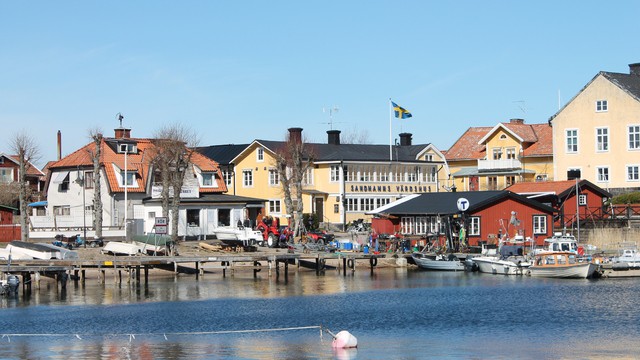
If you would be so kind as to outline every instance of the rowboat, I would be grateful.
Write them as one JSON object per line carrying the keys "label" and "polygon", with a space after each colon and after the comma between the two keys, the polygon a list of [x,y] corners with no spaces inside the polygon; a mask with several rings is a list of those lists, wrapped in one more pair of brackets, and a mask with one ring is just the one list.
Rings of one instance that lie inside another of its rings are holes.
{"label": "rowboat", "polygon": [[447,256],[443,254],[428,254],[417,252],[411,255],[414,261],[420,268],[428,270],[453,271],[465,271],[465,266],[455,255],[451,254]]}

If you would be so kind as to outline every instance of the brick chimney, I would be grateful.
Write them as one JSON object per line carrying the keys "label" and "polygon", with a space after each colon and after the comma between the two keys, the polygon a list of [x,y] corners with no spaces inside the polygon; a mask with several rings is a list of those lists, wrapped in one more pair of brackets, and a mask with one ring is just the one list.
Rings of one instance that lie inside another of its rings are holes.
{"label": "brick chimney", "polygon": [[124,138],[129,139],[130,137],[130,135],[131,129],[123,128],[116,128],[115,131],[115,138]]}
{"label": "brick chimney", "polygon": [[288,129],[289,133],[289,141],[293,141],[299,144],[300,144],[302,140],[302,136],[301,134],[303,129],[302,128],[294,127],[295,128],[290,128]]}
{"label": "brick chimney", "polygon": [[401,133],[399,134],[400,138],[400,145],[403,146],[411,146],[412,144],[412,134],[410,133]]}
{"label": "brick chimney", "polygon": [[640,76],[640,63],[636,63],[632,64],[629,64],[630,74],[633,75]]}
{"label": "brick chimney", "polygon": [[510,123],[513,124],[524,124],[525,120],[520,118],[512,118],[511,120],[510,118]]}
{"label": "brick chimney", "polygon": [[329,130],[328,132],[327,130],[328,138],[328,144],[335,145],[340,145],[340,135],[341,131],[339,130]]}
{"label": "brick chimney", "polygon": [[58,130],[57,135],[57,159],[58,161],[61,160],[62,148],[62,137],[61,132],[62,131]]}

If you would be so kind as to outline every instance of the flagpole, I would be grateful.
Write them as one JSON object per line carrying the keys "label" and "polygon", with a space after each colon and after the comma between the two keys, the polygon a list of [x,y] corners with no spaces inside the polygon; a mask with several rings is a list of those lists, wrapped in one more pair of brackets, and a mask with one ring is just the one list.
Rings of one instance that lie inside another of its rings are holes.
{"label": "flagpole", "polygon": [[392,161],[392,120],[393,116],[392,113],[393,111],[391,103],[391,98],[389,98],[389,132],[390,130],[389,139],[389,149],[390,161]]}

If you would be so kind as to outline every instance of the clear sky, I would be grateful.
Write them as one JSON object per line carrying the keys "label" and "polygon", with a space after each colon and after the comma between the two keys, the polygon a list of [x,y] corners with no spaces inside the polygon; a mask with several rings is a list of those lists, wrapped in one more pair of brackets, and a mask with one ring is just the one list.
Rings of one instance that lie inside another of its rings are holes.
{"label": "clear sky", "polygon": [[117,126],[116,113],[122,113],[133,137],[150,137],[162,124],[184,123],[200,133],[200,145],[248,143],[254,139],[283,140],[288,127],[302,127],[308,141],[326,142],[330,115],[322,110],[337,106],[338,112],[332,112],[333,128],[348,133],[367,132],[371,143],[389,144],[389,97],[412,113],[412,119],[393,121],[393,139],[401,132],[412,132],[414,143],[431,143],[445,150],[470,126],[492,126],[512,118],[524,118],[527,123],[543,123],[600,71],[628,73],[628,64],[640,61],[638,41],[640,1],[331,1],[4,1],[0,3],[0,152],[10,153],[9,140],[19,131],[27,131],[39,144],[42,156],[37,165],[56,158],[56,131],[62,130],[63,156],[89,142],[88,129],[99,127],[110,137]]}

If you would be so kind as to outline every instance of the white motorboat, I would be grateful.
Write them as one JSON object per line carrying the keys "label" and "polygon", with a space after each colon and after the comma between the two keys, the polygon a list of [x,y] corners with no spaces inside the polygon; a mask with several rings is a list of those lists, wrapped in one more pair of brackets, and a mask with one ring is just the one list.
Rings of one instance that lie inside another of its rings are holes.
{"label": "white motorboat", "polygon": [[411,255],[414,261],[420,268],[430,270],[453,271],[464,271],[465,267],[463,263],[453,254],[446,255],[442,254],[434,254],[414,253]]}
{"label": "white motorboat", "polygon": [[514,257],[502,258],[498,256],[478,256],[471,259],[477,266],[479,271],[483,273],[509,275],[523,275],[525,271],[531,264],[522,257]]}
{"label": "white motorboat", "polygon": [[622,249],[621,254],[618,256],[613,258],[612,260],[614,264],[621,264],[626,265],[627,268],[632,269],[636,269],[640,268],[640,254],[638,254],[637,249],[633,248],[628,248],[626,249]]}
{"label": "white motorboat", "polygon": [[143,254],[145,250],[143,247],[134,243],[127,243],[116,241],[109,241],[103,248],[101,251],[104,254],[122,255],[126,255],[130,256]]}
{"label": "white motorboat", "polygon": [[28,256],[34,259],[50,260],[51,259],[60,259],[60,253],[59,251],[40,244],[30,243],[17,240],[13,240],[7,245],[6,249],[12,253],[12,259],[15,254],[20,254]]}
{"label": "white motorboat", "polygon": [[22,253],[16,252],[12,252],[11,249],[6,249],[2,248],[4,249],[0,249],[0,260],[9,260],[10,258],[13,260],[24,260],[33,259],[33,257]]}
{"label": "white motorboat", "polygon": [[67,260],[73,260],[78,259],[78,253],[75,251],[64,248],[51,244],[41,243],[36,244],[39,245],[49,248],[58,253],[57,257],[58,259]]}
{"label": "white motorboat", "polygon": [[216,227],[213,231],[217,239],[221,240],[225,244],[231,246],[243,246],[243,247],[259,245],[263,244],[263,234],[259,231],[253,230],[247,227]]}
{"label": "white motorboat", "polygon": [[592,276],[598,265],[586,261],[580,262],[577,254],[569,251],[565,252],[548,252],[535,255],[533,264],[527,269],[527,274],[533,277],[562,278],[588,278]]}

